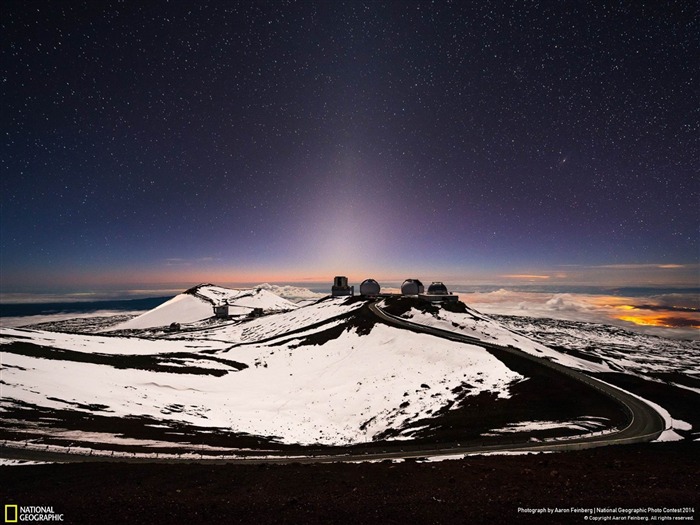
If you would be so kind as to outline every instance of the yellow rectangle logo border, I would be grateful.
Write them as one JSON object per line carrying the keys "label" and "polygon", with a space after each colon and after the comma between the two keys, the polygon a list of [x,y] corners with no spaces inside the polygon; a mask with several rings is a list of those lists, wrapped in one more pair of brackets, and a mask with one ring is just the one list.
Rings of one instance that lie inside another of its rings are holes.
{"label": "yellow rectangle logo border", "polygon": [[[5,514],[4,512],[5,523],[17,523],[18,521],[18,505],[7,505],[6,503],[5,508]],[[9,512],[7,511],[14,508],[14,519],[10,519],[9,516]]]}

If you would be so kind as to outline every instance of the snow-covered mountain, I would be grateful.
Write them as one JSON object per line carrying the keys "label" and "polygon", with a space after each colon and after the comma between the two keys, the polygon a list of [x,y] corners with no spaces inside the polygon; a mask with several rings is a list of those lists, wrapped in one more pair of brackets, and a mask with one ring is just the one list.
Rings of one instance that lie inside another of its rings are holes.
{"label": "snow-covered mountain", "polygon": [[312,291],[307,288],[298,287],[289,285],[283,285],[283,286],[267,283],[263,283],[253,287],[256,289],[261,289],[266,290],[278,296],[296,303],[306,301],[317,300],[325,296],[325,294]]}
{"label": "snow-covered mountain", "polygon": [[[23,439],[43,443],[80,442],[95,447],[153,447],[164,449],[196,443],[222,449],[299,444],[346,445],[385,440],[490,438],[518,431],[568,435],[615,425],[616,410],[573,389],[567,397],[558,396],[557,384],[525,367],[499,359],[478,344],[467,344],[386,324],[370,312],[368,299],[328,297],[300,307],[263,288],[236,290],[202,284],[139,316],[110,328],[135,331],[99,335],[26,329],[3,329],[0,334],[3,363],[1,410],[3,414],[2,433],[11,440]],[[485,342],[514,346],[526,352],[612,380],[627,381],[612,375],[621,369],[612,353],[605,361],[582,350],[568,352],[537,342],[464,305],[439,307],[404,298],[389,298],[378,303],[386,313],[423,325],[461,333]],[[698,370],[694,364],[685,376],[663,384],[683,384],[683,404],[674,407],[677,429],[689,432],[696,421],[687,422]],[[173,321],[186,325],[181,332],[148,331],[147,337],[134,337],[143,330],[166,326]],[[213,305],[228,304],[233,316],[227,319],[212,319]],[[644,382],[630,385],[641,395],[657,393]],[[247,315],[252,308],[262,308],[265,314],[257,318]],[[668,400],[671,391],[664,390],[655,401]],[[629,348],[617,361],[628,359],[635,349]]]}
{"label": "snow-covered mountain", "polygon": [[256,308],[261,308],[266,313],[278,311],[292,310],[298,308],[296,304],[273,293],[263,287],[259,287],[251,289],[230,289],[210,284],[201,284],[178,295],[154,309],[110,328],[110,330],[126,330],[154,328],[167,326],[172,323],[187,324],[210,318],[214,315],[213,306],[227,305],[229,309],[229,315],[238,316],[247,315]]}

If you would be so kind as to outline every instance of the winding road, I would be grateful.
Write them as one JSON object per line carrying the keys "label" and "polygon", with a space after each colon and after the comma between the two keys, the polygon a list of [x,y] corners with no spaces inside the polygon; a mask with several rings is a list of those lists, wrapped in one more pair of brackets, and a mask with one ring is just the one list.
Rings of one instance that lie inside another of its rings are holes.
{"label": "winding road", "polygon": [[[566,442],[544,441],[519,445],[509,445],[492,447],[498,450],[551,450],[578,449],[617,444],[646,442],[656,439],[665,429],[665,422],[661,415],[649,405],[637,397],[619,388],[575,370],[546,359],[540,358],[514,348],[485,342],[476,338],[441,329],[410,322],[387,313],[376,302],[369,305],[370,310],[387,324],[485,348],[497,354],[501,352],[534,362],[551,370],[583,383],[587,386],[599,391],[623,407],[628,415],[628,425],[616,432],[603,435],[592,434],[566,440]],[[474,452],[472,449],[464,452]]]}

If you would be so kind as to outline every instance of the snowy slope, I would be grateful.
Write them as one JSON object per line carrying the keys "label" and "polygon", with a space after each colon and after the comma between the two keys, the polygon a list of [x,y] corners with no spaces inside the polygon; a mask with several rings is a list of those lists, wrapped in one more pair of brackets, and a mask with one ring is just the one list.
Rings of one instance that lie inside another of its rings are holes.
{"label": "snowy slope", "polygon": [[598,363],[561,353],[531,339],[508,329],[500,323],[489,317],[472,310],[465,314],[452,312],[442,309],[434,313],[430,313],[413,308],[399,317],[405,320],[461,334],[488,342],[505,346],[513,346],[527,353],[549,359],[565,366],[589,372],[609,372],[614,371],[605,363]]}
{"label": "snowy slope", "polygon": [[229,315],[246,315],[256,308],[261,308],[266,312],[296,309],[297,305],[262,288],[240,290],[230,289],[213,285],[200,285],[169,300],[156,308],[118,325],[110,327],[110,331],[133,329],[144,329],[168,326],[174,322],[185,324],[193,323],[213,316],[213,307],[220,305],[229,305]]}
{"label": "snowy slope", "polygon": [[[400,428],[408,421],[427,417],[453,402],[458,386],[473,396],[485,390],[507,398],[509,385],[523,379],[483,349],[378,324],[364,330],[344,329],[334,331],[342,321],[338,316],[352,316],[362,302],[331,300],[315,305],[303,316],[301,310],[273,316],[279,324],[248,336],[284,335],[296,329],[294,337],[229,347],[213,341],[128,339],[129,350],[134,356],[159,352],[165,365],[179,366],[219,367],[222,376],[122,368],[74,358],[57,361],[29,355],[13,345],[30,340],[35,344],[87,353],[98,351],[114,352],[126,340],[88,335],[76,336],[17,330],[4,332],[3,406],[8,407],[24,403],[56,409],[91,407],[95,413],[121,417],[146,416],[169,422],[184,422],[201,427],[226,428],[236,432],[273,437],[284,443],[352,444],[368,441],[390,428]],[[216,363],[184,362],[173,354],[205,349],[215,349]],[[236,370],[226,363],[241,363],[249,367]],[[209,335],[225,338],[222,333]]]}
{"label": "snowy slope", "polygon": [[152,355],[181,352],[221,351],[231,347],[227,343],[207,340],[182,342],[165,339],[150,339],[131,337],[108,337],[92,335],[63,333],[24,329],[3,329],[0,335],[0,351],[2,351],[5,345],[20,341],[25,341],[42,347],[55,348],[90,354],[100,354],[129,356],[140,355]]}
{"label": "snowy slope", "polygon": [[211,303],[192,295],[180,294],[157,307],[147,312],[125,322],[119,324],[111,328],[112,330],[139,329],[167,326],[174,322],[185,324],[201,320],[213,316],[213,308]]}
{"label": "snowy slope", "polygon": [[209,301],[213,305],[227,305],[246,308],[250,309],[255,308],[261,308],[266,311],[287,310],[297,308],[294,303],[275,294],[267,289],[261,287],[250,289],[230,289],[208,284],[210,285],[200,285],[186,292]]}
{"label": "snowy slope", "polygon": [[259,318],[247,319],[239,323],[229,323],[225,325],[202,330],[187,335],[188,337],[206,340],[211,339],[228,341],[235,343],[253,342],[280,336],[310,326],[329,323],[334,319],[348,315],[362,307],[364,303],[348,301],[342,298],[327,298],[327,299],[290,311],[274,313]]}

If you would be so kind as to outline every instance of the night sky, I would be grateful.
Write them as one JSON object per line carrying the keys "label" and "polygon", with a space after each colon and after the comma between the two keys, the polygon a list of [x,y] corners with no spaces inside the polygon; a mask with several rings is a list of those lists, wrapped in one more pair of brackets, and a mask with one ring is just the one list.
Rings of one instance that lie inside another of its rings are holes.
{"label": "night sky", "polygon": [[696,1],[564,2],[286,2],[37,2],[5,0],[0,8],[2,86],[1,287],[4,292],[61,285],[79,287],[167,282],[239,282],[323,280],[340,273],[355,278],[485,281],[611,282],[647,284],[698,284],[700,221],[698,65],[698,10]]}

